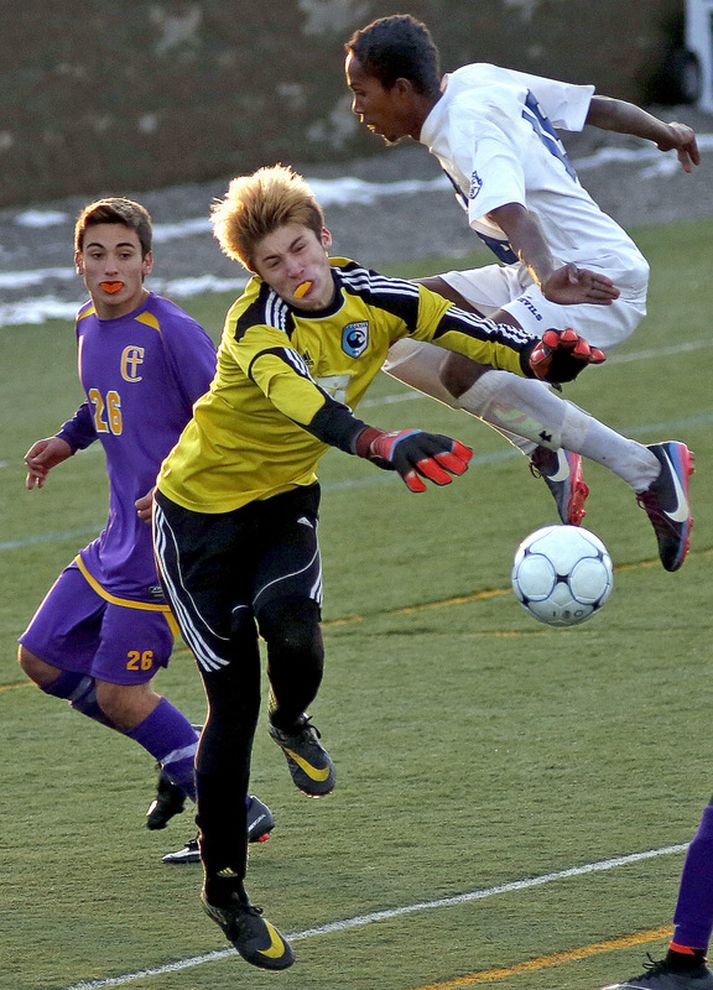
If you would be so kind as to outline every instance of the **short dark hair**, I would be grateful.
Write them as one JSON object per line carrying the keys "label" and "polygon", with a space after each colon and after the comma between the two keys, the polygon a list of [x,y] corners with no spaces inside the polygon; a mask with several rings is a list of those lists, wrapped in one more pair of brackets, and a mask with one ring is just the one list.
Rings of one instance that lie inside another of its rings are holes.
{"label": "short dark hair", "polygon": [[141,246],[142,256],[145,258],[152,248],[152,224],[149,212],[140,203],[121,197],[107,197],[89,204],[83,208],[76,221],[74,238],[76,251],[82,252],[85,234],[88,227],[104,223],[113,224],[122,224],[136,232]]}
{"label": "short dark hair", "polygon": [[439,52],[426,25],[409,15],[393,15],[376,20],[361,30],[357,30],[345,45],[345,49],[352,52],[366,72],[377,79],[385,89],[391,89],[398,78],[405,78],[412,82],[416,90],[426,96],[435,96],[439,93],[441,76]]}

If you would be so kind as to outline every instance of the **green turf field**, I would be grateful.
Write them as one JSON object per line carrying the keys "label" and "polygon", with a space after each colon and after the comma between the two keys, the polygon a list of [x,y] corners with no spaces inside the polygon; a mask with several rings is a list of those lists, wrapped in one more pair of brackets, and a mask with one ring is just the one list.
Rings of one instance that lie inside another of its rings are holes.
{"label": "green turf field", "polygon": [[[165,867],[159,857],[192,834],[191,816],[183,814],[162,833],[147,833],[142,820],[155,783],[151,760],[138,748],[25,685],[14,661],[15,639],[58,571],[104,522],[106,493],[101,452],[88,450],[55,471],[42,492],[25,492],[21,457],[32,441],[55,431],[80,402],[71,326],[61,323],[1,330],[4,365],[0,630],[0,713],[3,724],[0,939],[1,990],[55,990],[128,986],[144,990],[226,990],[280,986],[288,990],[444,990],[488,984],[503,990],[590,990],[638,971],[645,950],[660,956],[673,909],[683,852],[669,850],[689,840],[713,786],[713,748],[708,741],[711,684],[713,500],[710,496],[713,346],[710,330],[710,273],[704,259],[713,257],[713,225],[707,221],[641,229],[636,236],[653,267],[650,315],[629,343],[566,390],[567,396],[643,443],[677,436],[697,454],[692,490],[696,522],[689,559],[680,573],[667,575],[658,564],[654,534],[627,487],[595,464],[586,471],[592,489],[586,524],[606,541],[617,568],[614,591],[603,612],[581,627],[556,631],[527,617],[508,590],[511,555],[526,532],[556,519],[545,485],[530,478],[526,462],[489,429],[380,377],[362,408],[363,417],[381,427],[417,426],[458,436],[476,450],[471,470],[452,487],[412,496],[394,476],[333,451],[323,461],[322,543],[325,571],[326,677],[313,713],[338,767],[338,789],[326,800],[310,801],[293,788],[281,755],[261,728],[256,746],[252,789],[271,806],[279,823],[269,843],[252,849],[249,890],[283,932],[295,934],[296,967],[280,976],[263,974],[227,952],[220,931],[199,911],[197,867]],[[181,647],[157,684],[196,721],[204,714],[202,694],[191,657]],[[217,333],[228,297],[192,300],[186,307]],[[397,270],[407,275],[440,270],[442,260]],[[649,850],[658,853],[641,861],[607,862]]]}

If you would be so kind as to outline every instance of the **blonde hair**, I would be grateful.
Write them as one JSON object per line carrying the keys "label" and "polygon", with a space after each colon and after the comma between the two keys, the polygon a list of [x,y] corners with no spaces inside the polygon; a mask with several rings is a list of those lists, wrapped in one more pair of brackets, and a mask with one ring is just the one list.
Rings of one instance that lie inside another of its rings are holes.
{"label": "blonde hair", "polygon": [[250,175],[232,179],[224,199],[215,201],[211,209],[211,219],[214,235],[224,253],[251,271],[255,271],[254,254],[258,242],[278,228],[290,224],[298,224],[313,230],[319,239],[324,225],[323,211],[303,177],[288,166],[279,164],[259,169]]}
{"label": "blonde hair", "polygon": [[142,256],[145,258],[152,248],[152,226],[150,214],[141,204],[123,197],[106,197],[86,205],[80,213],[75,224],[74,237],[75,252],[82,252],[87,228],[100,224],[122,224],[136,232],[141,246]]}

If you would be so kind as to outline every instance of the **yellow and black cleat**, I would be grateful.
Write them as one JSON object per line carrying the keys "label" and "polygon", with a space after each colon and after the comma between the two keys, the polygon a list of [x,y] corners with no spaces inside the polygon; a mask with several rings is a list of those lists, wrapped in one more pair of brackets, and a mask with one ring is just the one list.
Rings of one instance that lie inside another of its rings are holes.
{"label": "yellow and black cleat", "polygon": [[309,716],[304,715],[291,732],[284,731],[269,722],[268,730],[271,737],[283,751],[294,783],[302,791],[312,797],[324,796],[334,789],[336,775],[334,765],[326,749],[321,745],[319,732],[310,722]]}
{"label": "yellow and black cleat", "polygon": [[279,970],[286,969],[294,963],[295,959],[293,951],[289,943],[271,923],[262,917],[262,909],[244,901],[235,893],[228,904],[219,906],[210,904],[202,891],[201,904],[207,915],[219,925],[238,953],[249,963],[257,967],[270,970]]}

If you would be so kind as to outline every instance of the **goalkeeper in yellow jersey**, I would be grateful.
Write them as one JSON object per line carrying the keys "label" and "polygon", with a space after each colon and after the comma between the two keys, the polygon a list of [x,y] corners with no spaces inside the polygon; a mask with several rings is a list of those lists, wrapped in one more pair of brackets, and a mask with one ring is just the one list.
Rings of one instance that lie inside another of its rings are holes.
{"label": "goalkeeper in yellow jersey", "polygon": [[210,707],[196,757],[197,819],[204,874],[202,904],[246,961],[267,969],[284,969],[294,961],[290,944],[251,904],[244,886],[247,846],[246,810],[252,742],[258,716],[260,673],[257,632],[266,640],[270,686],[269,733],[284,753],[295,785],[311,796],[322,796],[334,789],[334,766],[306,712],[316,695],[324,669],[320,623],[322,581],[317,529],[319,490],[315,468],[330,445],[398,473],[412,492],[425,491],[427,481],[443,486],[465,471],[472,452],[458,441],[413,429],[386,433],[357,419],[351,412],[380,369],[390,344],[402,337],[430,341],[502,370],[554,381],[572,379],[584,366],[604,359],[572,331],[547,333],[543,342],[520,330],[465,313],[423,286],[376,273],[348,260],[328,258],[331,238],[320,207],[302,177],[281,165],[232,180],[226,197],[213,208],[214,233],[223,251],[255,275],[227,315],[211,389],[194,405],[194,416],[161,467],[154,497],[154,544],[162,582],[185,640],[196,656]]}

